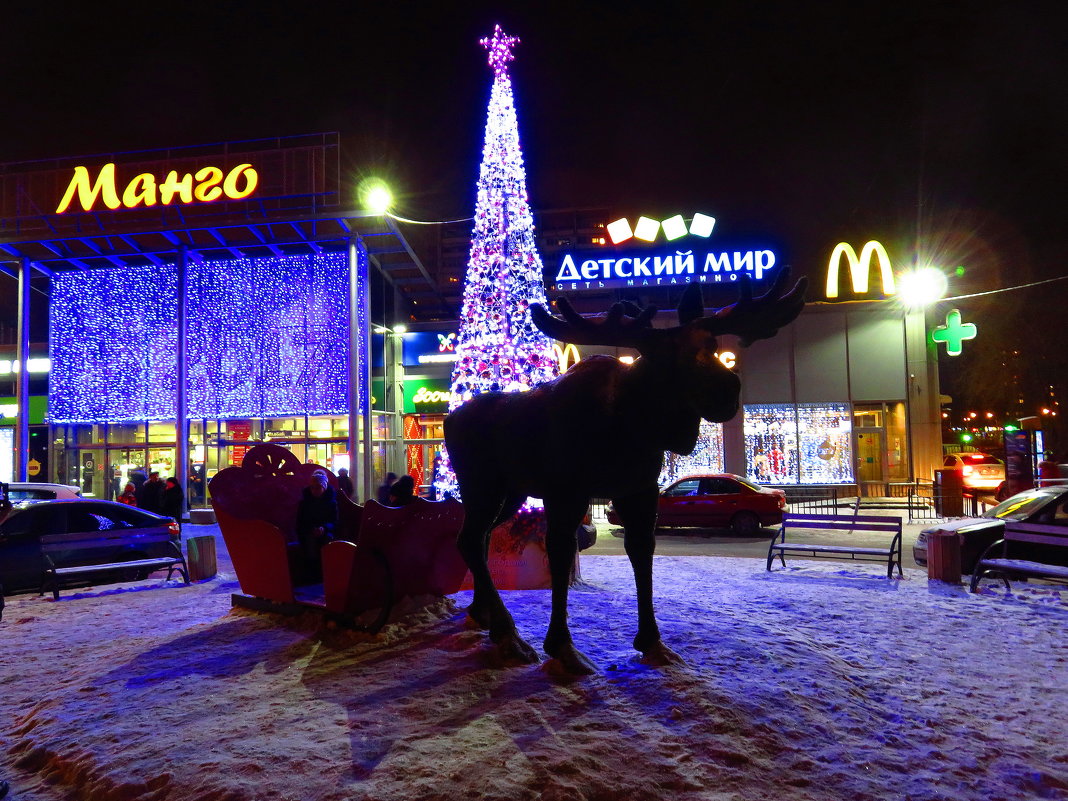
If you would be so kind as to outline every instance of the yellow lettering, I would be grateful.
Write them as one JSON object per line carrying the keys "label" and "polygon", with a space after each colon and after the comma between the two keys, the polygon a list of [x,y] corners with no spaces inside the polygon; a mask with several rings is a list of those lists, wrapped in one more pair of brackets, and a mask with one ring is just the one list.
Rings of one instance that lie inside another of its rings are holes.
{"label": "yellow lettering", "polygon": [[115,181],[115,163],[109,163],[102,167],[94,184],[90,186],[88,169],[83,166],[75,166],[74,175],[56,211],[57,214],[64,213],[70,205],[76,192],[83,210],[87,211],[91,210],[98,197],[102,197],[103,202],[109,209],[117,209],[121,204],[116,192]]}
{"label": "yellow lettering", "polygon": [[733,369],[736,364],[736,353],[729,351],[725,351],[717,354],[717,357],[722,364],[729,369]]}
{"label": "yellow lettering", "polygon": [[193,203],[193,193],[192,186],[193,176],[187,173],[179,180],[177,171],[171,170],[164,181],[159,187],[160,199],[164,205],[170,205],[176,193],[182,203]]}
{"label": "yellow lettering", "polygon": [[110,209],[135,208],[139,206],[170,205],[174,203],[213,202],[225,196],[230,199],[239,200],[251,195],[258,187],[258,172],[248,163],[238,165],[224,175],[223,169],[213,166],[202,167],[194,174],[186,173],[180,176],[176,170],[170,171],[161,183],[153,174],[143,173],[136,176],[127,184],[120,199],[116,187],[116,164],[110,163],[102,166],[94,181],[87,167],[77,166],[55,213],[61,214],[70,209],[76,197],[83,211],[91,211],[98,200]]}
{"label": "yellow lettering", "polygon": [[837,298],[840,266],[842,259],[846,259],[854,294],[863,294],[868,291],[869,277],[873,256],[877,258],[881,275],[883,295],[894,295],[895,289],[894,279],[889,258],[882,244],[877,241],[869,241],[863,247],[859,258],[850,244],[843,242],[838,244],[832,252],[828,266],[826,289],[826,297],[830,299]]}
{"label": "yellow lettering", "polygon": [[[256,188],[258,184],[258,174],[251,164],[239,164],[227,174],[223,184],[223,191],[227,197],[235,200],[242,199],[250,195]],[[237,189],[237,182],[244,173],[246,183],[243,190]]]}
{"label": "yellow lettering", "polygon": [[223,195],[223,191],[218,185],[223,181],[223,173],[221,169],[213,166],[203,168],[196,172],[195,179],[198,183],[194,191],[195,198],[200,201],[209,202],[216,200]]}
{"label": "yellow lettering", "polygon": [[132,179],[125,189],[122,199],[122,205],[128,208],[135,208],[143,202],[145,206],[154,206],[157,202],[155,177],[149,173],[143,173]]}

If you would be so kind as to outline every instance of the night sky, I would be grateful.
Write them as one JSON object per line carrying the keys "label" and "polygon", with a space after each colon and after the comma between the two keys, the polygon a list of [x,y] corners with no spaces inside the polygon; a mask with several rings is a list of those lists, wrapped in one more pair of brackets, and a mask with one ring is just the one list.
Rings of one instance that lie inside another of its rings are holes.
{"label": "night sky", "polygon": [[1068,230],[1060,219],[1068,176],[1065,17],[1059,3],[655,3],[645,4],[311,3],[46,3],[33,11],[7,9],[0,67],[6,89],[6,124],[0,132],[0,161],[207,143],[332,130],[342,133],[347,171],[385,176],[400,197],[397,213],[419,219],[449,219],[471,215],[491,76],[478,41],[498,23],[521,40],[512,68],[532,206],[537,209],[609,206],[625,214],[712,213],[719,233],[758,234],[782,241],[795,270],[819,275],[834,242],[881,239],[899,265],[910,261],[919,241],[924,260],[968,270],[961,290],[978,291],[1060,275]]}

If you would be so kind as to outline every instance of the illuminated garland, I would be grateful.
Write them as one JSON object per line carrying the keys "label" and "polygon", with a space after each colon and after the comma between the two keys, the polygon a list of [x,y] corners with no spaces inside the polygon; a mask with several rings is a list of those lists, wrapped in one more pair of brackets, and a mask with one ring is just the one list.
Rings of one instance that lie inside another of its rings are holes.
{"label": "illuminated garland", "polygon": [[[189,263],[187,274],[187,407],[191,418],[235,418],[346,414],[348,410],[348,265],[344,254],[311,255]],[[93,423],[174,419],[177,372],[177,267],[168,265],[62,273],[53,279],[50,317],[50,351],[53,361],[49,400],[52,423]]]}
{"label": "illuminated garland", "polygon": [[[558,370],[552,342],[534,326],[528,309],[531,303],[546,304],[542,263],[536,246],[508,65],[513,58],[511,47],[519,40],[505,35],[497,25],[492,38],[482,40],[495,76],[488,108],[483,155],[478,182],[474,227],[464,289],[460,328],[456,347],[457,359],[452,376],[450,411],[478,394],[489,391],[521,392],[556,377]],[[455,493],[455,481],[445,455],[441,474],[435,484],[441,492]]]}

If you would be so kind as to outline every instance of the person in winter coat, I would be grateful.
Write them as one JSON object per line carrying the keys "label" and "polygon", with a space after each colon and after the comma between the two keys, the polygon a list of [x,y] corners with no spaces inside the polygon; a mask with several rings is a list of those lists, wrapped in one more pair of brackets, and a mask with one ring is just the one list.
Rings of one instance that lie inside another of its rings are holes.
{"label": "person in winter coat", "polygon": [[407,505],[415,500],[415,485],[414,478],[410,475],[404,475],[395,482],[390,489],[388,496],[388,505],[396,507]]}
{"label": "person in winter coat", "polygon": [[339,490],[347,497],[351,499],[354,493],[354,485],[352,480],[349,476],[347,468],[339,468],[337,476]]}
{"label": "person in winter coat", "polygon": [[377,489],[376,494],[376,498],[379,503],[383,505],[391,505],[389,499],[391,487],[397,481],[397,477],[395,473],[390,472],[386,474],[384,482]]}
{"label": "person in winter coat", "polygon": [[180,523],[185,512],[185,494],[176,477],[167,478],[161,497],[159,513],[172,518]]}
{"label": "person in winter coat", "polygon": [[149,474],[149,479],[136,490],[137,507],[158,514],[162,514],[162,495],[164,488],[164,484],[156,470]]}
{"label": "person in winter coat", "polygon": [[296,530],[306,568],[311,579],[318,581],[321,577],[321,549],[333,538],[338,518],[338,508],[335,490],[330,486],[327,474],[322,470],[316,470],[311,476],[307,487],[302,490],[302,495],[298,509]]}
{"label": "person in winter coat", "polygon": [[137,503],[135,487],[132,482],[128,482],[125,486],[124,491],[115,499],[120,503],[131,506],[137,507]]}

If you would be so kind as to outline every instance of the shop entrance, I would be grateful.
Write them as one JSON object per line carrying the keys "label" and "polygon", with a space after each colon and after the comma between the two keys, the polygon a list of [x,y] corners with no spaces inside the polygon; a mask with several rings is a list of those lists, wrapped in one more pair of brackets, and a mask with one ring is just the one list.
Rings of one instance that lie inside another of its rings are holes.
{"label": "shop entrance", "polygon": [[883,433],[881,429],[867,428],[863,429],[854,429],[855,439],[854,451],[857,456],[857,479],[862,488],[864,495],[879,495],[883,494],[882,486],[885,480]]}
{"label": "shop entrance", "polygon": [[109,499],[110,482],[106,480],[105,472],[104,449],[100,448],[80,448],[77,453],[77,457],[74,463],[70,465],[72,473],[68,482],[81,488],[82,496]]}

